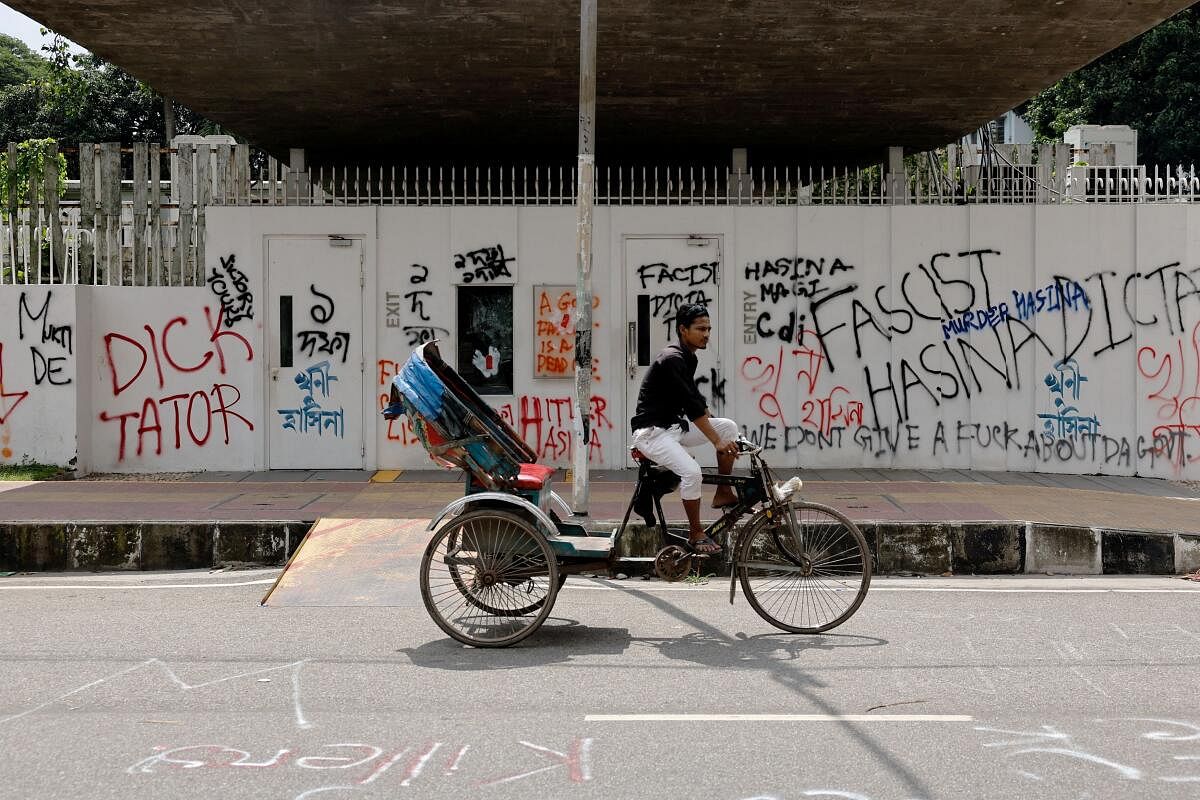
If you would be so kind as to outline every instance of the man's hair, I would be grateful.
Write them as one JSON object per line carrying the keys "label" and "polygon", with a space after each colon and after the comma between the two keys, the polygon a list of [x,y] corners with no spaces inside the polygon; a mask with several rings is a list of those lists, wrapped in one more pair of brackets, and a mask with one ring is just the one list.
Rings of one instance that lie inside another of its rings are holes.
{"label": "man's hair", "polygon": [[687,328],[697,319],[710,316],[708,309],[702,304],[697,303],[693,304],[684,304],[679,307],[675,318],[676,332],[678,334],[680,326]]}

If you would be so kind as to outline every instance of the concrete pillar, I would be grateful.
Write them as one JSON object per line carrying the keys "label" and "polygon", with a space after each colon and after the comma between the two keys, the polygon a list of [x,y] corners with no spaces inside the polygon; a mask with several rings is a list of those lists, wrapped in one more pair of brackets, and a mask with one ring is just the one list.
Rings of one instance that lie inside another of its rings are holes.
{"label": "concrete pillar", "polygon": [[732,149],[730,184],[728,188],[731,199],[740,204],[748,202],[751,188],[748,167],[748,152],[745,147]]}
{"label": "concrete pillar", "polygon": [[904,152],[902,147],[889,147],[887,151],[886,170],[886,184],[890,204],[908,204],[908,189],[904,161]]}
{"label": "concrete pillar", "polygon": [[312,192],[311,183],[306,173],[305,152],[304,148],[290,148],[289,153],[289,164],[285,184],[285,204],[307,204],[311,202]]}

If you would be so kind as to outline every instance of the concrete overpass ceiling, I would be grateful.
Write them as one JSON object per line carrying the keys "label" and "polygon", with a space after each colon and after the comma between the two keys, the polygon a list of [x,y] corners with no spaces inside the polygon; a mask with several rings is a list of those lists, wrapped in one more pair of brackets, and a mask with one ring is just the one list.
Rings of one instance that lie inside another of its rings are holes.
{"label": "concrete overpass ceiling", "polygon": [[[904,3],[881,0],[658,0],[599,0],[597,156],[608,163],[662,160],[725,164],[732,146],[749,146],[753,161],[855,160],[891,144],[921,149],[944,144],[1021,102],[1068,73],[1191,4],[1185,0],[932,0]],[[139,0],[6,0],[9,5],[56,30],[193,109],[276,153],[304,146],[312,163],[360,160],[538,162],[569,160],[575,155],[578,78],[578,3],[555,0],[181,0],[166,4]]]}

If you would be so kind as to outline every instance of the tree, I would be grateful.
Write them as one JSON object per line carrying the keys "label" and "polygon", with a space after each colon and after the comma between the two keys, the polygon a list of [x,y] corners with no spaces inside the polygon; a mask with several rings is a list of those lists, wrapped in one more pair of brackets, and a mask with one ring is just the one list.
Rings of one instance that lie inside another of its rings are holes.
{"label": "tree", "polygon": [[45,73],[46,61],[36,54],[23,41],[4,34],[0,34],[0,90],[10,86],[22,84],[33,80]]}
{"label": "tree", "polygon": [[1140,162],[1168,164],[1200,160],[1200,89],[1200,6],[1193,6],[1069,75],[1027,102],[1020,110],[1041,141],[1060,140],[1068,127],[1075,124],[1126,124],[1138,130]]}
{"label": "tree", "polygon": [[[62,147],[76,147],[80,141],[99,142],[165,141],[164,101],[155,91],[119,68],[90,53],[71,54],[67,41],[55,34],[50,43],[42,48],[49,57],[35,55],[31,79],[4,87],[0,82],[0,143],[52,138]],[[214,124],[186,108],[176,105],[176,133],[211,133],[220,130]],[[77,175],[76,161],[69,161],[72,175]]]}

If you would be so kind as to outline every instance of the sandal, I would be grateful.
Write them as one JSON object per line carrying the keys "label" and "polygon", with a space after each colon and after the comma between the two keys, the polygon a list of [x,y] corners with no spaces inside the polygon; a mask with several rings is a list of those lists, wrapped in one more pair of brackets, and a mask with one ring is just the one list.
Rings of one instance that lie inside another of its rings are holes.
{"label": "sandal", "polygon": [[689,549],[695,554],[700,555],[714,555],[720,553],[722,549],[721,545],[707,535],[694,541],[689,540],[688,545]]}

